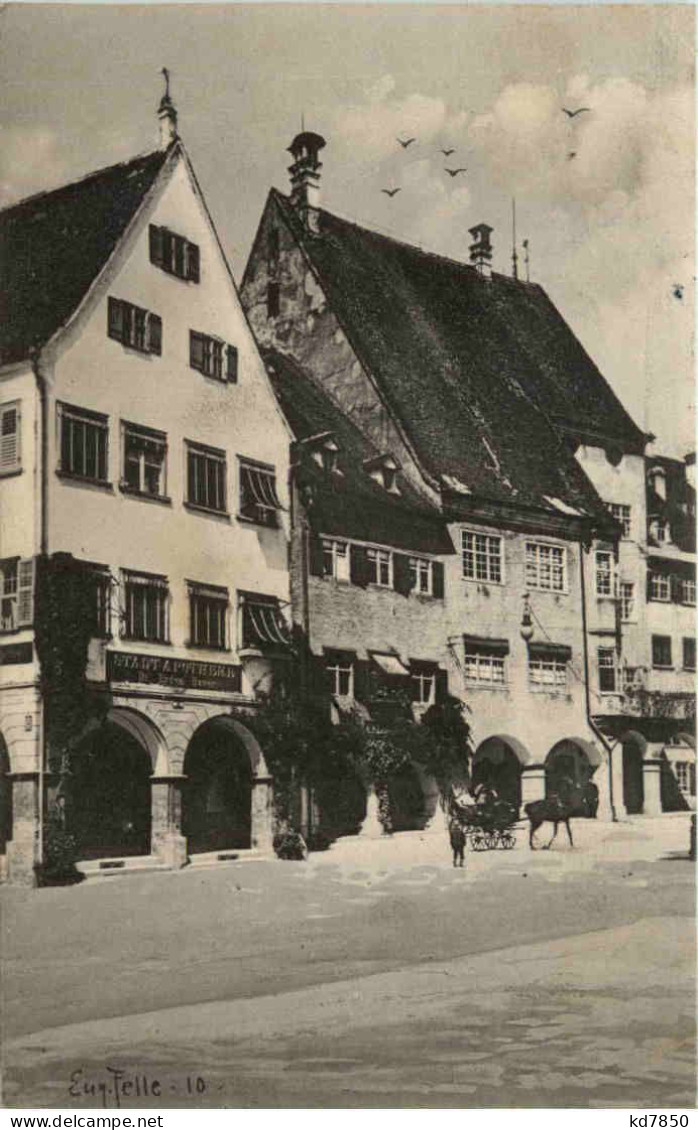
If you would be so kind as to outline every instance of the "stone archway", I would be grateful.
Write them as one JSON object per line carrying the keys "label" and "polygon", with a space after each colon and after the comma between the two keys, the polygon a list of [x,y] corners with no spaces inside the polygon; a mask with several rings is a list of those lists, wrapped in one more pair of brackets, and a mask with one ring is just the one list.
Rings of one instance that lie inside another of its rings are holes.
{"label": "stone archway", "polygon": [[644,791],[644,779],[643,764],[647,749],[647,741],[641,733],[634,731],[629,731],[622,739],[623,799],[624,806],[628,815],[635,815],[643,813],[645,800]]}
{"label": "stone archway", "polygon": [[551,794],[564,795],[571,789],[574,796],[579,798],[573,814],[577,816],[596,817],[599,799],[598,790],[592,779],[595,771],[601,763],[601,756],[593,743],[581,738],[575,737],[561,740],[553,746],[546,757],[545,766],[546,797]]}
{"label": "stone archway", "polygon": [[493,790],[500,799],[508,803],[518,811],[522,801],[522,786],[521,781],[523,769],[530,762],[530,756],[524,745],[519,740],[508,735],[495,735],[482,742],[478,747],[473,758],[472,787],[474,791],[481,785]]}
{"label": "stone archway", "polygon": [[102,724],[90,728],[79,744],[77,754],[73,759],[68,798],[68,821],[76,837],[78,859],[87,859],[147,855],[151,852],[151,777],[153,769],[152,753],[142,739],[145,726],[150,725],[143,718],[140,725],[134,724],[132,711],[112,711]]}
{"label": "stone archway", "polygon": [[251,731],[239,722],[224,714],[204,721],[191,736],[184,758],[182,801],[182,831],[187,841],[188,855],[248,849],[255,846],[267,846],[271,839],[271,807],[270,782],[261,748]]}

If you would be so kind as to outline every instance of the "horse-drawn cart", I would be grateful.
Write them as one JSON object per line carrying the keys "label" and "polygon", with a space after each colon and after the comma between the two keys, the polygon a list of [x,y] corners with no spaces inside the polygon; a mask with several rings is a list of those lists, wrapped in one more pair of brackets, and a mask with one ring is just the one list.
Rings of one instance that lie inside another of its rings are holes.
{"label": "horse-drawn cart", "polygon": [[498,797],[493,793],[487,793],[478,804],[464,805],[454,802],[452,806],[452,817],[462,828],[465,839],[473,851],[479,851],[499,849],[510,850],[514,848],[516,841],[515,827],[518,819],[518,813],[515,807]]}

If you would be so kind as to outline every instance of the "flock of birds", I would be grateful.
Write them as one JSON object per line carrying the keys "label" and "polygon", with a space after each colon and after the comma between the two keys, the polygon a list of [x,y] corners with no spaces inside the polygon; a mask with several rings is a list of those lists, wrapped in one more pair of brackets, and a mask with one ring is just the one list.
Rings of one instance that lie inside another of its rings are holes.
{"label": "flock of birds", "polygon": [[[583,107],[573,110],[563,107],[562,112],[571,120],[575,118],[580,114],[591,111],[590,107]],[[397,137],[396,141],[404,151],[419,140],[415,137]],[[450,168],[444,165],[444,170],[452,179],[467,172],[467,167]],[[401,186],[389,188],[381,188],[380,192],[392,199],[402,190]],[[442,148],[440,151],[446,160],[456,152],[456,148]],[[574,159],[577,155],[576,151],[568,151],[568,160]]]}

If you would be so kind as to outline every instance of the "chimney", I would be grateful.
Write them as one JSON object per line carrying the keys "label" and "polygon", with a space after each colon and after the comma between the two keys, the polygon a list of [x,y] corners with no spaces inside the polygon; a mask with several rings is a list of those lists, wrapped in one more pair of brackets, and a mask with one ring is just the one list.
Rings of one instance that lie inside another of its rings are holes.
{"label": "chimney", "polygon": [[320,201],[320,171],[322,167],[318,154],[326,144],[325,139],[316,133],[305,131],[295,137],[288,150],[293,156],[293,163],[288,170],[291,180],[291,202],[298,213],[306,229],[312,232],[318,232],[318,218],[317,211]]}
{"label": "chimney", "polygon": [[160,149],[166,150],[178,138],[177,125],[177,112],[170,97],[169,86],[169,72],[167,68],[162,68],[162,73],[165,79],[165,91],[159,105],[158,115],[160,134]]}
{"label": "chimney", "polygon": [[490,237],[493,228],[486,224],[480,223],[469,230],[474,242],[470,246],[470,262],[483,277],[489,278],[491,274],[492,247]]}
{"label": "chimney", "polygon": [[695,491],[696,452],[690,452],[685,457],[685,473],[687,482]]}

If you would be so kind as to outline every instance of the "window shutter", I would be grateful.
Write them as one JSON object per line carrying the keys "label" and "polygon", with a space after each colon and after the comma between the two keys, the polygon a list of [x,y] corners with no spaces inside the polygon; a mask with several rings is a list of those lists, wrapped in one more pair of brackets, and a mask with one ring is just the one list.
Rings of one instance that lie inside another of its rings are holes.
{"label": "window shutter", "polygon": [[237,383],[238,377],[238,351],[235,346],[228,344],[226,349],[227,367],[226,375],[229,383]]}
{"label": "window shutter", "polygon": [[652,593],[652,579],[653,575],[650,569],[647,570],[646,587],[646,597],[648,601],[654,600]]}
{"label": "window shutter", "polygon": [[110,296],[108,300],[108,336],[111,338],[120,342],[124,341],[124,313],[123,304],[121,301]]}
{"label": "window shutter", "polygon": [[437,669],[435,673],[435,702],[441,703],[445,702],[448,697],[448,671]]}
{"label": "window shutter", "polygon": [[190,366],[200,371],[203,371],[204,365],[204,340],[203,335],[190,330]]}
{"label": "window shutter", "polygon": [[350,545],[350,579],[353,584],[366,588],[369,582],[368,577],[368,565],[366,549],[362,546]]}
{"label": "window shutter", "polygon": [[4,407],[0,413],[0,470],[15,469],[19,464],[20,411],[18,405]]}
{"label": "window shutter", "polygon": [[393,553],[393,582],[395,591],[404,596],[408,596],[412,588],[412,581],[410,573],[409,557],[403,554]]}
{"label": "window shutter", "polygon": [[369,665],[368,661],[355,659],[353,663],[353,668],[354,698],[360,702],[367,702],[370,696]]}
{"label": "window shutter", "polygon": [[162,321],[161,317],[152,313],[148,313],[148,347],[150,352],[159,356],[162,352]]}
{"label": "window shutter", "polygon": [[670,581],[670,598],[672,603],[681,603],[682,595],[682,580],[678,575],[672,574],[669,579]]}
{"label": "window shutter", "polygon": [[18,585],[17,622],[18,626],[25,626],[33,624],[34,606],[34,558],[20,560],[18,564]]}
{"label": "window shutter", "polygon": [[433,597],[443,599],[444,597],[444,566],[442,562],[434,561],[432,565],[433,591]]}
{"label": "window shutter", "polygon": [[200,279],[200,257],[198,245],[191,243],[187,243],[187,278],[195,283],[199,283]]}
{"label": "window shutter", "polygon": [[310,530],[309,535],[308,567],[310,575],[319,576],[323,576],[324,572],[323,547],[321,538]]}
{"label": "window shutter", "polygon": [[163,267],[163,229],[155,225],[151,224],[149,228],[149,239],[150,261],[159,267]]}

